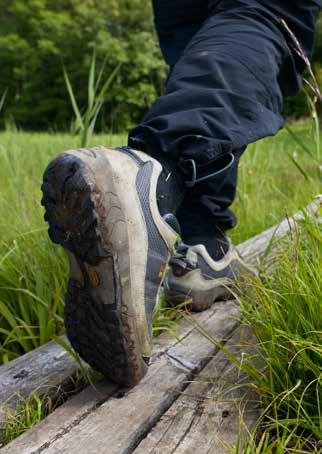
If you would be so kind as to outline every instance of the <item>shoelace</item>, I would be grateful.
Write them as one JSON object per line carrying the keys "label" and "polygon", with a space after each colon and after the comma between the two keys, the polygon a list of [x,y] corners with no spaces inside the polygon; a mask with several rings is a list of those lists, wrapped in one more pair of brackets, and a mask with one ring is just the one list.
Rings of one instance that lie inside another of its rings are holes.
{"label": "shoelace", "polygon": [[175,268],[179,268],[185,271],[188,270],[192,270],[197,268],[198,266],[198,259],[197,254],[194,253],[189,246],[185,245],[186,244],[181,244],[177,249],[175,254],[171,257],[169,264],[171,267]]}

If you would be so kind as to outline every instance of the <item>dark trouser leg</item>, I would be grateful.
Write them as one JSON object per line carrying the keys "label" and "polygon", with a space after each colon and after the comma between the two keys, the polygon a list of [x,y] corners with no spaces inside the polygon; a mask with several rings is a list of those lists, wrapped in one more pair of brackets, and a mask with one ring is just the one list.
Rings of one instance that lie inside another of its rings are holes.
{"label": "dark trouser leg", "polygon": [[[149,153],[164,160],[176,162],[187,179],[191,180],[192,170],[196,169],[196,184],[188,190],[179,215],[185,237],[190,235],[194,225],[199,231],[212,233],[216,226],[226,229],[235,225],[235,218],[228,208],[232,202],[235,194],[238,157],[248,144],[263,137],[274,134],[283,126],[282,109],[283,95],[297,90],[300,85],[300,76],[303,65],[291,50],[290,41],[280,22],[281,8],[284,17],[295,31],[308,54],[313,44],[314,25],[319,9],[315,1],[290,0],[286,1],[225,0],[210,2],[208,17],[184,49],[167,82],[165,94],[157,100],[141,124],[130,133],[130,146],[144,148]],[[232,155],[236,158],[232,166],[215,177],[197,181],[221,169],[230,161]],[[172,12],[170,5],[167,13],[171,18]],[[307,6],[293,6],[305,3]]]}
{"label": "dark trouser leg", "polygon": [[203,22],[208,18],[208,0],[152,0],[155,20],[155,25],[164,59],[171,69],[175,66],[185,49],[193,37],[200,29]]}
{"label": "dark trouser leg", "polygon": [[[208,15],[208,0],[164,0],[152,0],[154,12],[155,25],[164,59],[169,66],[169,73],[170,73],[182,55],[186,47],[201,27]],[[129,138],[129,145],[147,152],[149,154],[154,154],[162,164],[165,169],[159,181],[158,194],[158,204],[162,215],[171,212],[176,212],[182,202],[185,191],[183,180],[176,168],[176,159],[171,159],[171,156],[165,156],[161,153],[156,153],[156,148],[149,146],[134,135]],[[175,198],[172,194],[176,194]]]}

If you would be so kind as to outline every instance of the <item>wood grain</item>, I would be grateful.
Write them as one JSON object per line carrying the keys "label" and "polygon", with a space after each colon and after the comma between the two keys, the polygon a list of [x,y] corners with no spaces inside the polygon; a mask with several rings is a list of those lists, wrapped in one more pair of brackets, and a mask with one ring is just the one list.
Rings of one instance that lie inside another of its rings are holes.
{"label": "wood grain", "polygon": [[[61,436],[61,434],[67,431],[73,426],[79,423],[79,421],[100,405],[112,395],[118,395],[118,387],[113,384],[106,382],[102,382],[94,387],[89,386],[79,394],[75,396],[57,409],[44,420],[4,448],[0,452],[19,452],[23,446],[26,453],[36,452],[37,450]],[[154,344],[153,355],[151,359],[151,364],[155,363],[161,355],[166,353],[170,348],[181,342],[194,328],[194,323],[203,324],[206,320],[214,315],[219,310],[223,310],[223,302],[206,311],[196,315],[193,320],[188,317],[182,320],[176,332],[176,337],[169,333],[164,333],[154,340]],[[53,345],[49,345],[51,353],[53,350]],[[58,351],[61,347],[56,344]],[[45,361],[44,356],[40,360]],[[46,385],[43,389],[47,391]],[[11,376],[15,369],[12,370]],[[62,358],[66,357],[63,354]]]}
{"label": "wood grain", "polygon": [[[29,453],[47,452],[46,454],[57,453],[80,454],[89,452],[114,454],[130,453],[157,422],[194,378],[194,377],[218,351],[217,347],[203,336],[195,326],[181,341],[176,343],[155,358],[150,367],[147,375],[141,383],[122,398],[112,397],[79,421],[68,430],[53,440],[45,443]],[[219,341],[224,341],[238,325],[240,312],[235,302],[218,303],[218,308],[208,319],[205,326],[209,333]],[[14,454],[21,452],[16,441],[7,446],[7,452]],[[22,444],[29,447],[28,432]]]}
{"label": "wood grain", "polygon": [[[176,401],[162,417],[158,423],[134,451],[134,454],[191,454],[202,453],[225,454],[236,451],[227,449],[236,446],[238,439],[242,440],[249,431],[260,414],[260,408],[257,396],[248,384],[249,380],[247,376],[241,372],[238,366],[232,364],[224,353],[220,352],[205,368],[185,390]],[[226,348],[240,359],[248,354],[254,353],[255,343],[248,328],[242,327],[237,329],[231,339],[226,343]],[[239,450],[242,452],[242,443]]]}
{"label": "wood grain", "polygon": [[102,380],[94,386],[89,386],[58,408],[42,421],[23,435],[1,449],[1,453],[10,453],[14,452],[28,454],[38,452],[39,448],[45,449],[46,445],[50,445],[55,440],[70,430],[73,426],[77,424],[85,417],[97,408],[103,402],[117,390],[117,386]]}
{"label": "wood grain", "polygon": [[79,371],[79,366],[69,353],[56,343],[52,341],[39,348],[20,357],[0,367],[0,426],[2,425],[5,414],[5,408],[15,408],[18,402],[22,399],[26,399],[36,389],[38,396],[49,395],[53,397],[70,386],[71,378]]}
{"label": "wood grain", "polygon": [[[7,364],[0,367],[0,429],[3,424],[5,417],[6,409],[14,409],[21,398],[25,399],[35,390],[40,397],[47,395],[53,397],[70,387],[71,380],[79,371],[79,365],[67,351],[55,342],[52,341],[39,348],[32,351]],[[154,339],[154,345],[152,361],[159,355],[189,333],[194,328],[188,319],[182,319],[179,325],[176,333],[177,339],[171,333],[165,333]],[[210,310],[200,314],[196,314],[195,318],[197,322],[202,324],[204,320],[217,310],[217,306],[213,306]],[[68,343],[68,341],[64,335],[63,340]]]}

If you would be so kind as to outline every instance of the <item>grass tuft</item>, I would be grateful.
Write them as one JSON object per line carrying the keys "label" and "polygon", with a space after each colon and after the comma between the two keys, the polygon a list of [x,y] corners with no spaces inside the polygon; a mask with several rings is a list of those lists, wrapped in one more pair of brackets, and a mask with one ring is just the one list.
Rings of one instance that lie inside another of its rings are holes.
{"label": "grass tuft", "polygon": [[243,284],[240,300],[245,323],[251,326],[258,341],[260,363],[264,366],[258,369],[250,362],[245,361],[240,365],[252,378],[264,408],[263,414],[255,430],[256,436],[250,439],[246,453],[266,453],[317,452],[322,435],[322,409],[321,405],[322,363],[322,290],[321,283],[322,265],[321,258],[322,242],[321,227],[318,221],[312,221],[306,218],[290,236],[282,241],[275,258],[276,264],[274,268],[270,268],[270,274],[262,276],[261,280],[254,278],[248,280]]}
{"label": "grass tuft", "polygon": [[7,410],[4,416],[4,423],[1,432],[2,437],[0,447],[7,444],[44,419],[48,414],[52,412],[54,408],[52,400],[48,397],[39,397],[35,391],[28,399],[23,399],[21,398],[15,410]]}
{"label": "grass tuft", "polygon": [[120,62],[102,84],[102,82],[105,70],[106,70],[107,57],[105,59],[101,67],[97,76],[96,75],[96,56],[94,52],[93,55],[88,77],[88,93],[87,106],[83,109],[80,108],[76,100],[72,86],[67,72],[65,68],[63,68],[63,72],[66,85],[75,116],[75,121],[72,129],[80,135],[80,147],[86,147],[91,139],[94,131],[97,120],[106,99],[108,91],[118,72],[121,66]]}

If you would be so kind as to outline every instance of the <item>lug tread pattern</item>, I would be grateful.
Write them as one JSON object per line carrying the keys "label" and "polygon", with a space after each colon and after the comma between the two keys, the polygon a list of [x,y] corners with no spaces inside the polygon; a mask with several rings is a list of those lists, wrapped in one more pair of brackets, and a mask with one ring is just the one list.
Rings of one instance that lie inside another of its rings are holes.
{"label": "lug tread pattern", "polygon": [[[65,297],[65,323],[67,335],[73,347],[83,360],[106,377],[124,386],[132,386],[140,380],[146,371],[147,366],[137,352],[137,347],[133,339],[133,329],[128,320],[128,309],[122,298],[122,294],[118,271],[117,253],[113,247],[117,231],[125,221],[117,196],[112,190],[103,194],[110,202],[107,207],[102,203],[99,190],[95,186],[95,180],[82,160],[72,154],[65,153],[59,156],[50,163],[44,174],[42,203],[45,208],[45,219],[49,224],[49,236],[53,242],[61,245],[75,256],[84,280],[83,284],[72,278],[69,280]],[[108,262],[107,269],[113,273],[114,287],[107,296],[113,300],[105,304],[96,296],[87,270],[91,267],[97,267],[103,261]],[[100,222],[103,218],[109,230],[101,233]],[[103,247],[102,235],[105,241]]]}

